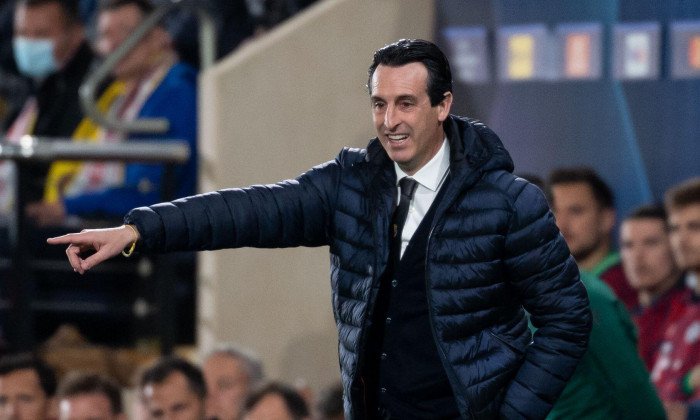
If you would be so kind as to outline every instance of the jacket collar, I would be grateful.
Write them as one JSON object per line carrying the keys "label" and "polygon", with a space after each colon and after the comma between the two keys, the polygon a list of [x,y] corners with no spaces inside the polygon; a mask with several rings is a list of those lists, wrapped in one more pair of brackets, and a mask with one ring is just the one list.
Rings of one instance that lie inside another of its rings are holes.
{"label": "jacket collar", "polygon": [[[513,172],[513,162],[497,135],[484,124],[476,120],[472,120],[454,115],[450,115],[443,124],[448,139],[450,143],[450,169],[454,180],[469,176],[472,172],[501,169]],[[379,141],[376,137],[369,142],[365,159],[370,165],[378,168],[392,168],[393,163]]]}

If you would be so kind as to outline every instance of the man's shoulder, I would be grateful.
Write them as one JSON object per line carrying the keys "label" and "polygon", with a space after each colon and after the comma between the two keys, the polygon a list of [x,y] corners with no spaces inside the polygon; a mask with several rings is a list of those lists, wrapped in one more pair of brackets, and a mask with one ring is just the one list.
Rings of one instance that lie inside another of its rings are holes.
{"label": "man's shoulder", "polygon": [[517,176],[505,169],[497,169],[486,172],[480,181],[482,186],[501,194],[513,205],[527,205],[535,203],[547,203],[541,190],[525,179]]}
{"label": "man's shoulder", "polygon": [[197,87],[196,80],[197,76],[196,69],[187,64],[178,62],[171,67],[155,89],[148,98],[141,111],[140,116],[156,116],[163,112],[167,112],[175,115],[194,116],[193,110],[196,105],[197,93]]}
{"label": "man's shoulder", "polygon": [[176,89],[186,86],[192,87],[193,89],[196,87],[197,79],[197,69],[196,69],[190,65],[183,62],[176,62],[168,71],[162,82],[160,87]]}
{"label": "man's shoulder", "polygon": [[367,156],[367,149],[361,148],[356,148],[344,147],[339,153],[336,160],[340,163],[341,167],[351,167],[358,163],[365,161]]}

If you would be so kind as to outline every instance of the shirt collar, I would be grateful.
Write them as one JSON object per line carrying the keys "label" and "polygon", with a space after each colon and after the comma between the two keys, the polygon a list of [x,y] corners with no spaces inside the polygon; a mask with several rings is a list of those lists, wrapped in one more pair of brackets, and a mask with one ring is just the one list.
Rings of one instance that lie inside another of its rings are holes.
{"label": "shirt collar", "polygon": [[[420,169],[411,177],[423,186],[434,192],[438,190],[444,179],[445,175],[449,168],[450,146],[446,137],[441,147],[435,156],[424,166]],[[408,175],[399,168],[398,164],[394,161],[394,166],[397,177],[396,179],[397,185],[400,180]]]}

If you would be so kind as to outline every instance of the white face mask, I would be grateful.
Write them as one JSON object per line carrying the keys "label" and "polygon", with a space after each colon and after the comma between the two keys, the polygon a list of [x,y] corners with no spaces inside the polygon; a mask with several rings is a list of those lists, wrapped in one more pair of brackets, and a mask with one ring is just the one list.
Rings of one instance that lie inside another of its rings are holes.
{"label": "white face mask", "polygon": [[13,39],[13,47],[14,57],[20,72],[25,75],[34,78],[43,78],[55,72],[58,68],[54,55],[54,44],[52,40],[47,38],[35,39],[18,36]]}

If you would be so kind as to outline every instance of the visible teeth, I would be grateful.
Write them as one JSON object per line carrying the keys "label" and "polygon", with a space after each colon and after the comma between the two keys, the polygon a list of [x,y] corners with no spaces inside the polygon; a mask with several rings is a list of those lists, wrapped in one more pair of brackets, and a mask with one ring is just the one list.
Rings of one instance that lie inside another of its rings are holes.
{"label": "visible teeth", "polygon": [[408,135],[388,135],[389,139],[394,140],[402,140],[408,137],[406,136]]}

